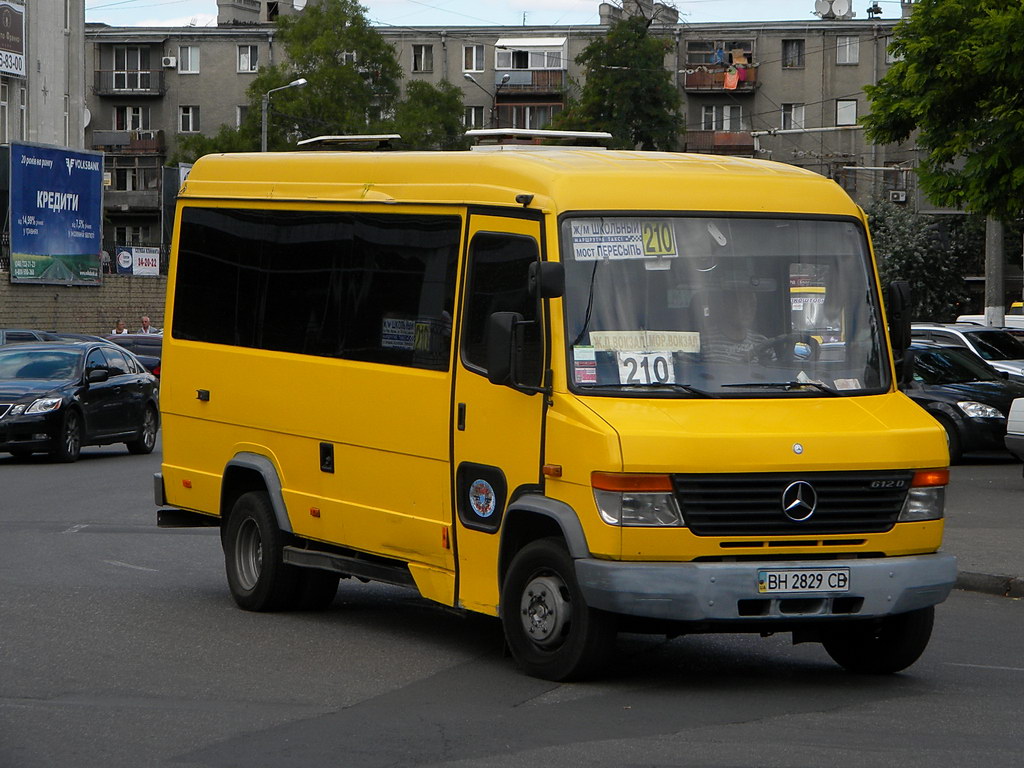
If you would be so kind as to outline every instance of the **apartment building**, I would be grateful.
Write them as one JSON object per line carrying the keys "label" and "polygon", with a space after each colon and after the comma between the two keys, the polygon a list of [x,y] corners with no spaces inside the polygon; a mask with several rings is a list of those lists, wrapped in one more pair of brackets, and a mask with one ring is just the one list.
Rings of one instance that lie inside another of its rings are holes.
{"label": "apartment building", "polygon": [[[761,157],[799,165],[835,179],[862,205],[879,194],[906,201],[913,154],[909,148],[868,144],[856,123],[869,107],[862,87],[881,78],[892,63],[887,46],[898,18],[882,18],[879,11],[863,19],[844,14],[809,15],[829,0],[808,1],[808,21],[698,24],[681,23],[670,8],[636,0],[625,11],[655,15],[651,31],[668,42],[665,65],[682,93],[687,131],[680,150]],[[284,49],[274,41],[276,16],[301,11],[304,2],[277,3],[270,0],[218,0],[218,26],[152,29],[87,26],[87,68],[94,79],[88,102],[93,115],[87,137],[88,147],[104,150],[110,181],[105,201],[109,222],[104,241],[114,244],[167,245],[160,227],[163,186],[176,184],[159,170],[182,137],[197,132],[214,135],[222,124],[238,125],[247,107],[246,89],[261,66],[279,61]],[[623,11],[602,3],[600,25],[567,26],[379,28],[379,32],[394,47],[406,81],[451,82],[463,91],[466,128],[491,127],[543,128],[561,109],[583,75],[574,59]],[[903,14],[909,13],[912,0],[902,0]]]}

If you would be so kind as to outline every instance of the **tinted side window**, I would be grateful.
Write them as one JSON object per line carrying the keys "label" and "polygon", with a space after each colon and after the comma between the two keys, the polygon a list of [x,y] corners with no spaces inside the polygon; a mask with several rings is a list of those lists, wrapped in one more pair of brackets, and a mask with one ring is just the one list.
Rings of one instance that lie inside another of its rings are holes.
{"label": "tinted side window", "polygon": [[111,376],[127,374],[130,370],[127,360],[119,350],[104,347],[103,352],[107,360]]}
{"label": "tinted side window", "polygon": [[187,208],[183,213],[172,333],[179,338],[271,350],[443,370],[448,367],[457,257],[462,220],[456,216],[394,215]]}
{"label": "tinted side window", "polygon": [[[539,259],[537,243],[528,237],[499,234],[479,234],[473,240],[471,248],[469,280],[466,303],[463,354],[467,364],[486,371],[486,330],[491,313],[505,311],[520,313],[525,321],[537,321],[538,301],[528,290],[528,273],[530,265]],[[519,378],[524,382],[539,381],[542,353],[540,324],[535,322],[523,327],[524,359],[535,365],[533,369],[520,372]]]}
{"label": "tinted side window", "polygon": [[87,372],[94,369],[103,369],[107,368],[108,364],[105,357],[100,349],[92,349],[87,356],[85,367]]}

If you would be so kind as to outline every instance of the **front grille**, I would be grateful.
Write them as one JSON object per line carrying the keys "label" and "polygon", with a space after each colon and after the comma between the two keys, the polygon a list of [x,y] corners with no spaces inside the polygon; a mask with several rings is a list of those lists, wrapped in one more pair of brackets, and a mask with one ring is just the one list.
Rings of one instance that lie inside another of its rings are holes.
{"label": "front grille", "polygon": [[[676,495],[687,525],[697,536],[745,536],[872,533],[887,532],[895,524],[911,484],[912,473],[907,471],[870,471],[864,472],[759,473],[745,474],[673,474]],[[795,521],[783,514],[782,493],[797,480],[809,483],[817,493],[817,507],[807,520]]]}

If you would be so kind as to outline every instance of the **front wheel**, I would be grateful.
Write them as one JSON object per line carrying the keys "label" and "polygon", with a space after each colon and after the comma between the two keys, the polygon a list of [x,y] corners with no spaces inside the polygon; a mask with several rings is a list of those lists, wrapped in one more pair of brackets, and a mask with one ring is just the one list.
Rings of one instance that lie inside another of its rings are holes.
{"label": "front wheel", "polygon": [[156,438],[158,427],[158,417],[156,409],[152,406],[147,406],[145,410],[144,419],[137,438],[134,440],[126,442],[126,446],[129,452],[134,455],[142,455],[151,453],[154,449],[156,442]]}
{"label": "front wheel", "polygon": [[839,623],[826,634],[822,641],[824,648],[834,661],[851,672],[870,674],[886,674],[898,672],[912,665],[921,655],[929,642],[934,620],[934,606],[906,613],[889,616],[879,619]]}
{"label": "front wheel", "polygon": [[58,462],[67,463],[72,463],[78,460],[81,451],[83,427],[81,416],[76,410],[70,409],[66,412],[62,431],[55,448],[51,452],[51,457]]}
{"label": "front wheel", "polygon": [[522,668],[532,676],[555,681],[578,679],[592,675],[608,662],[614,649],[615,623],[612,615],[587,606],[576,579],[573,560],[560,539],[550,538],[532,542],[515,555],[505,577],[500,600],[501,615],[506,641],[513,656]]}
{"label": "front wheel", "polygon": [[252,491],[241,495],[233,506],[223,540],[227,578],[232,596],[237,604],[243,609],[262,612],[284,610],[294,606],[298,585],[298,569],[284,563],[282,555],[286,537],[278,527],[269,497],[263,491]]}

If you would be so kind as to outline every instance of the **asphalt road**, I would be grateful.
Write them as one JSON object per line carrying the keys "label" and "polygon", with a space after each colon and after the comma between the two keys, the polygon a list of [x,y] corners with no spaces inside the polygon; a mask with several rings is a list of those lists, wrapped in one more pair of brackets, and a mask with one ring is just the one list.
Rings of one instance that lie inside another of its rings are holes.
{"label": "asphalt road", "polygon": [[[344,581],[333,607],[324,614],[251,614],[236,609],[227,592],[217,534],[210,530],[163,531],[156,528],[150,481],[160,456],[134,457],[114,447],[87,450],[74,466],[0,458],[0,768],[71,766],[165,766],[172,768],[363,766],[780,766],[1020,766],[1022,759],[1019,725],[1024,679],[1024,602],[959,590],[939,609],[933,642],[920,662],[901,675],[865,679],[842,672],[817,645],[791,646],[788,637],[698,636],[672,640],[627,635],[605,681],[562,685],[525,677],[503,653],[498,622],[444,611],[398,588]],[[996,462],[956,469],[957,498],[970,499],[969,481],[989,506],[1020,485],[1020,465]],[[952,528],[969,524],[964,514]]]}

